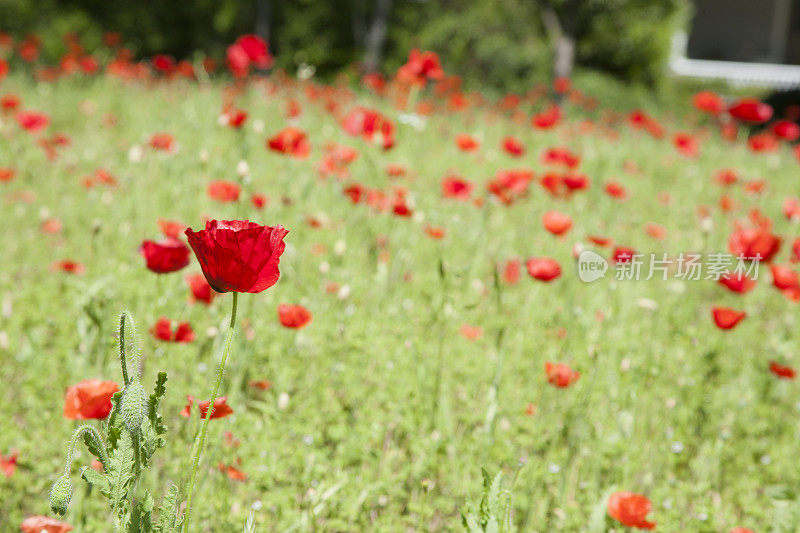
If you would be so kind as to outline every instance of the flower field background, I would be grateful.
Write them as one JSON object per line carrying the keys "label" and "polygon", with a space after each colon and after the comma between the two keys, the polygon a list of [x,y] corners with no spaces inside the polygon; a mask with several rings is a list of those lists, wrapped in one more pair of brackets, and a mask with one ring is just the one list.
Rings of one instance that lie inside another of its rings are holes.
{"label": "flower field background", "polygon": [[[798,153],[770,117],[760,137],[723,111],[730,104],[704,95],[680,108],[642,111],[609,104],[566,83],[536,84],[526,95],[499,97],[462,92],[455,80],[412,55],[407,69],[390,78],[347,79],[328,85],[280,74],[236,77],[154,66],[99,67],[96,73],[32,77],[26,68],[12,68],[0,84],[0,187],[3,227],[0,237],[0,375],[5,415],[0,423],[0,531],[16,531],[27,517],[51,514],[46,493],[63,467],[64,450],[78,418],[104,418],[64,391],[87,379],[121,382],[116,351],[117,314],[126,309],[137,318],[144,388],[163,370],[170,377],[160,407],[169,433],[140,482],[160,494],[170,481],[184,491],[200,417],[196,404],[208,399],[230,314],[230,295],[212,297],[194,254],[183,269],[171,259],[158,275],[144,241],[184,240],[184,228],[202,228],[206,220],[248,220],[288,229],[278,283],[262,293],[242,295],[231,354],[199,467],[192,531],[241,531],[249,516],[258,531],[456,531],[482,498],[482,467],[507,490],[511,523],[521,531],[622,531],[617,492],[644,494],[653,505],[647,516],[661,531],[796,531],[800,526],[797,459],[797,366],[798,234]],[[757,278],[687,279],[615,280],[613,263],[604,278],[589,284],[579,280],[575,257],[584,248],[622,264],[632,254],[734,253],[762,257]],[[64,521],[79,531],[109,531],[109,512],[96,491],[86,490],[77,471],[94,458],[82,447],[71,472],[76,489]]]}

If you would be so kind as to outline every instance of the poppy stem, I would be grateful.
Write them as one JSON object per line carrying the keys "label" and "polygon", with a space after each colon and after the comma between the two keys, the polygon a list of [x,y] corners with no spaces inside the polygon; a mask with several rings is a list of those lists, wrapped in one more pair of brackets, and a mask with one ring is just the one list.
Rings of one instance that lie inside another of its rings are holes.
{"label": "poppy stem", "polygon": [[202,453],[207,432],[208,424],[214,408],[214,403],[217,397],[227,359],[229,354],[234,330],[238,299],[238,293],[233,291],[233,299],[231,317],[223,352],[209,406],[206,412],[200,431],[199,436],[196,441],[196,447],[187,494],[187,503],[182,530],[184,532],[188,531],[189,518],[192,507],[193,493],[201,453]]}

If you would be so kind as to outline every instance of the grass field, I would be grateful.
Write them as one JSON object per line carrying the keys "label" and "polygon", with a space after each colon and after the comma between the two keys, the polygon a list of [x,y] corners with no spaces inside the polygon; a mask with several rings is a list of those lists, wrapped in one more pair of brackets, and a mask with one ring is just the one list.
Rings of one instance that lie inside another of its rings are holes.
{"label": "grass field", "polygon": [[[727,252],[733,226],[757,207],[784,241],[774,263],[788,266],[798,225],[783,215],[783,200],[799,194],[800,164],[786,144],[767,154],[749,150],[742,132],[737,143],[723,140],[711,120],[690,109],[654,111],[667,133],[662,140],[629,125],[628,109],[591,109],[565,102],[565,117],[549,130],[532,128],[530,118],[549,97],[523,99],[516,116],[489,101],[452,111],[444,98],[419,97],[436,105],[430,116],[408,115],[372,93],[275,77],[243,85],[234,93],[225,82],[153,81],[124,82],[105,76],[40,82],[13,72],[0,87],[51,118],[50,127],[34,135],[23,130],[9,111],[0,117],[0,167],[15,168],[15,177],[2,184],[0,374],[5,415],[0,423],[0,455],[17,451],[16,471],[0,478],[0,531],[17,531],[24,517],[50,514],[47,491],[62,469],[66,444],[77,423],[62,416],[66,388],[88,378],[121,381],[115,338],[118,313],[127,308],[137,320],[145,389],[150,389],[159,370],[170,377],[161,407],[169,433],[139,485],[161,495],[170,481],[184,488],[199,417],[181,417],[187,395],[208,399],[231,307],[231,294],[219,296],[208,306],[190,303],[185,274],[201,272],[196,260],[180,272],[158,275],[148,271],[138,249],[144,240],[161,240],[160,217],[200,229],[205,218],[250,220],[288,228],[279,283],[261,294],[240,294],[236,334],[221,390],[234,414],[210,422],[207,449],[200,462],[193,531],[241,531],[250,514],[258,531],[452,531],[461,528],[461,511],[481,499],[483,466],[509,489],[513,523],[522,531],[623,531],[605,509],[614,491],[641,492],[654,503],[649,517],[661,531],[726,532],[737,526],[763,531],[800,531],[797,382],[770,373],[769,362],[798,366],[797,304],[773,287],[769,267],[761,263],[756,288],[738,295],[713,280],[680,280],[672,268],[667,280],[614,280],[614,264],[604,278],[589,284],[579,280],[572,250],[577,242],[608,259],[617,245],[643,253]],[[93,459],[82,446],[71,471],[76,493],[64,521],[81,531],[110,531],[110,513],[98,491],[88,492],[77,471]],[[357,104],[380,110],[397,124],[391,150],[344,132],[339,119]],[[539,182],[549,172],[568,172],[541,160],[551,147],[567,147],[581,159],[576,169],[592,180],[588,189],[554,198]],[[485,185],[502,169],[530,169],[535,175],[519,198],[506,206]],[[311,153],[300,159],[266,148],[266,141],[289,124],[306,132]],[[189,322],[197,337],[190,343],[159,342],[148,331],[160,317]],[[336,176],[318,170],[330,142],[352,147],[358,156]],[[302,330],[282,327],[275,311],[280,303],[301,304],[314,316]],[[529,257],[551,257],[560,263],[562,275],[548,283],[531,278],[524,267]],[[443,198],[441,181],[453,172],[475,184],[469,201]],[[734,329],[720,330],[710,315],[714,305],[744,310],[748,316]],[[239,201],[224,203],[210,199],[206,189],[216,179],[239,183]],[[572,230],[558,238],[544,229],[541,216],[552,209],[572,217]],[[342,191],[356,183],[385,192],[390,202],[355,203]],[[567,363],[581,377],[562,388],[549,383],[545,363]],[[674,132],[692,132],[700,155],[685,157],[670,142]],[[220,123],[227,100],[249,113],[241,130]],[[49,156],[37,140],[61,132],[71,141]],[[155,150],[148,142],[157,131],[174,135],[173,150]],[[500,147],[509,134],[526,146],[524,155],[514,158]],[[713,178],[724,167],[737,171],[739,182],[723,188]],[[504,280],[504,264],[514,258],[522,261],[519,281]],[[77,275],[52,268],[54,261],[79,261],[86,269]],[[480,142],[474,151],[461,151],[454,138],[465,132]],[[117,184],[84,180],[105,168]],[[628,191],[619,199],[603,190],[612,180]],[[249,201],[253,192],[269,197],[260,210]],[[45,220],[60,220],[58,233],[42,231]],[[607,248],[591,243],[590,235],[614,240]],[[403,166],[405,175],[389,176],[388,165]],[[392,213],[399,202],[411,216]],[[302,112],[288,119],[290,106]]]}

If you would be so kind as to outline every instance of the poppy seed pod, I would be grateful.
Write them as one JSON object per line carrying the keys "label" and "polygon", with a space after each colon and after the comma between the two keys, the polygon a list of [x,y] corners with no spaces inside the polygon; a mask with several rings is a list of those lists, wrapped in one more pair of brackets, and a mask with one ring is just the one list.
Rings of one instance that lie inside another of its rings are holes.
{"label": "poppy seed pod", "polygon": [[52,486],[49,494],[51,510],[55,513],[63,516],[67,512],[73,491],[72,483],[66,474],[64,474],[55,481]]}
{"label": "poppy seed pod", "polygon": [[142,423],[145,417],[148,406],[148,399],[144,389],[138,379],[134,379],[126,387],[123,392],[121,400],[120,412],[124,422],[131,434],[138,434]]}

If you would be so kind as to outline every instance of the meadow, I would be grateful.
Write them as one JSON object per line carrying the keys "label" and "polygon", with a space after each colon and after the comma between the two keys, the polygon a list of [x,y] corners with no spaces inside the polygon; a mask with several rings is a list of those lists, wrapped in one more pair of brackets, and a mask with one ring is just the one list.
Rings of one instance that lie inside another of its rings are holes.
{"label": "meadow", "polygon": [[[169,376],[160,408],[168,431],[139,485],[159,495],[171,481],[183,492],[190,468],[192,444],[201,422],[195,407],[182,417],[188,396],[208,400],[231,311],[231,294],[218,295],[207,304],[194,298],[185,277],[202,272],[195,257],[180,271],[158,274],[147,269],[142,242],[202,227],[207,219],[251,221],[289,229],[277,284],[258,294],[241,294],[232,348],[220,391],[233,413],[211,421],[197,482],[192,531],[452,531],[462,529],[462,514],[475,516],[483,493],[482,468],[499,479],[499,508],[518,531],[624,531],[607,510],[610,495],[623,490],[644,495],[653,503],[648,516],[660,531],[800,531],[797,462],[798,420],[796,323],[798,290],[795,271],[800,163],[790,143],[774,136],[766,149],[748,144],[746,127],[731,135],[731,119],[693,109],[615,109],[573,87],[534,83],[528,95],[493,99],[436,81],[406,89],[394,78],[385,86],[352,78],[330,84],[282,75],[187,79],[155,70],[145,77],[125,80],[106,71],[46,79],[12,67],[0,90],[21,100],[0,114],[0,161],[3,229],[0,233],[0,376],[5,414],[0,423],[0,531],[18,531],[24,518],[51,513],[47,492],[63,468],[66,445],[77,423],[63,415],[67,388],[89,378],[122,382],[116,345],[118,314],[126,309],[137,321],[143,386],[150,391],[160,370]],[[758,248],[767,239],[770,255],[751,280],[680,279],[674,263],[665,279],[614,279],[626,248],[641,254],[727,253]],[[96,489],[88,490],[77,472],[94,458],[80,446],[70,476],[76,488],[64,521],[79,531],[110,531],[110,512]],[[575,258],[584,248],[617,260],[602,279],[587,284],[579,279]],[[154,327],[161,318],[188,323],[194,334],[166,342]],[[745,319],[726,330],[714,323],[713,307],[745,311]],[[278,319],[280,304],[301,305],[312,319],[295,322]],[[365,111],[377,110],[391,126],[360,132]],[[47,114],[49,124],[28,129],[18,117],[28,109]],[[542,257],[555,259],[561,270],[533,261]],[[508,149],[510,135],[522,149]]]}

